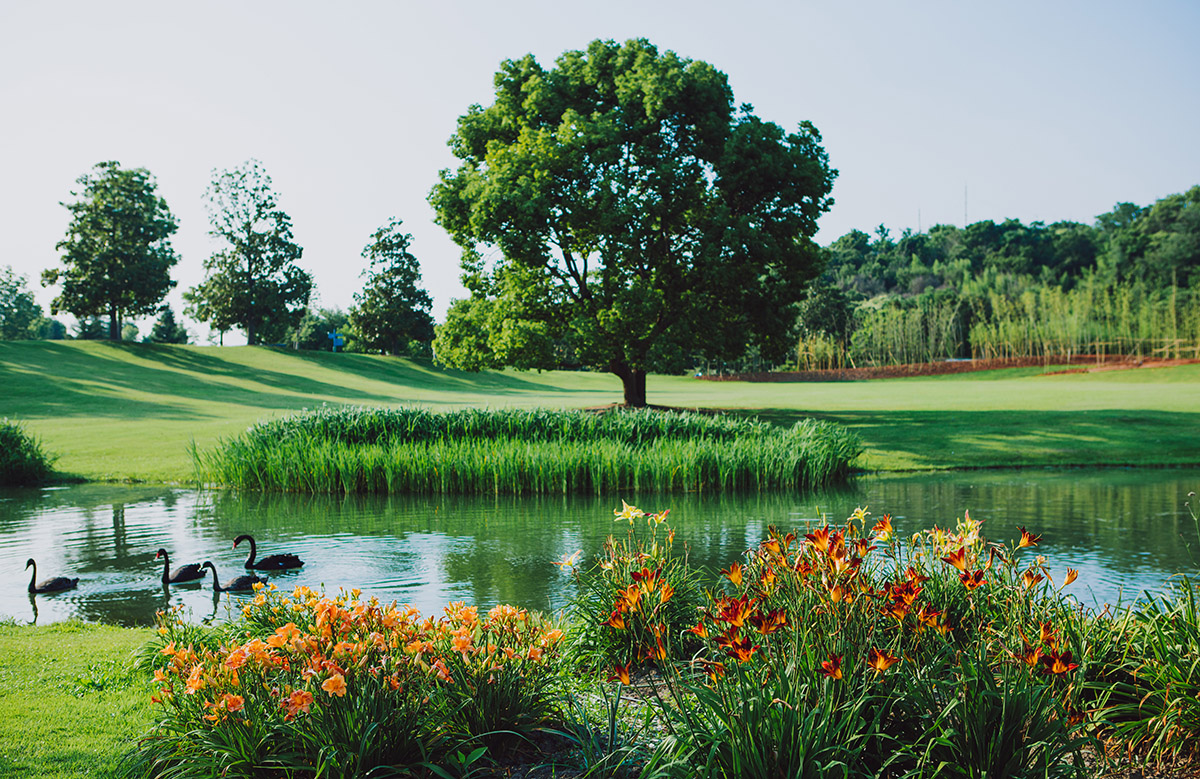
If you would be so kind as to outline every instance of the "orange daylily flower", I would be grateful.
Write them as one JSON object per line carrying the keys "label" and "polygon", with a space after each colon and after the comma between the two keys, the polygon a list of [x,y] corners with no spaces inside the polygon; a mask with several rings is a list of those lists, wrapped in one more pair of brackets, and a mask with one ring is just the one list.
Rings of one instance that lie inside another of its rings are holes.
{"label": "orange daylily flower", "polygon": [[1065,651],[1060,654],[1049,652],[1042,656],[1041,661],[1043,667],[1042,671],[1048,675],[1062,676],[1078,667],[1078,665],[1072,662],[1072,653],[1069,651]]}
{"label": "orange daylily flower", "polygon": [[553,564],[561,568],[565,568],[574,567],[580,558],[581,554],[581,550],[576,550],[576,551],[565,556],[559,561],[554,562]]}
{"label": "orange daylily flower", "polygon": [[831,532],[828,526],[824,527],[804,536],[819,552],[827,553],[830,548]]}
{"label": "orange daylily flower", "polygon": [[1048,646],[1056,643],[1056,638],[1052,623],[1048,622],[1040,622],[1040,640],[1043,644]]}
{"label": "orange daylily flower", "polygon": [[830,678],[836,680],[841,680],[843,677],[843,672],[841,668],[842,659],[842,655],[830,653],[827,661],[822,661],[822,669],[821,673]]}
{"label": "orange daylily flower", "polygon": [[877,676],[886,671],[895,664],[900,661],[899,657],[891,655],[885,650],[879,650],[875,648],[871,648],[868,657],[868,666],[876,671]]}
{"label": "orange daylily flower", "polygon": [[342,674],[335,673],[321,684],[322,689],[332,696],[344,697],[347,689],[344,678]]}
{"label": "orange daylily flower", "polygon": [[987,583],[984,577],[985,572],[982,570],[977,570],[967,573],[960,574],[960,580],[969,591]]}
{"label": "orange daylily flower", "polygon": [[287,710],[286,721],[290,721],[297,713],[302,712],[307,713],[314,699],[311,692],[304,690],[296,690],[282,703]]}
{"label": "orange daylily flower", "polygon": [[751,645],[750,641],[748,637],[744,637],[734,642],[727,648],[730,655],[743,664],[749,661],[758,648],[758,645]]}
{"label": "orange daylily flower", "polygon": [[914,584],[919,585],[923,584],[925,582],[930,580],[930,577],[922,575],[916,571],[914,567],[910,566],[906,570],[905,575],[906,579]]}
{"label": "orange daylily flower", "polygon": [[772,558],[777,558],[781,556],[781,545],[778,539],[774,538],[770,538],[760,543],[760,549],[768,556]]}
{"label": "orange daylily flower", "polygon": [[613,611],[609,618],[601,623],[618,630],[623,630],[626,626],[621,609],[619,608]]}
{"label": "orange daylily flower", "polygon": [[890,514],[885,514],[876,522],[871,531],[875,536],[876,540],[883,542],[887,542],[893,537],[894,533]]}
{"label": "orange daylily flower", "polygon": [[701,638],[707,638],[709,634],[704,623],[701,621],[687,631],[696,635]]}
{"label": "orange daylily flower", "polygon": [[673,597],[675,590],[669,583],[664,582],[660,589],[660,603],[666,603]]}
{"label": "orange daylily flower", "polygon": [[1067,586],[1074,582],[1077,578],[1079,574],[1078,570],[1068,568],[1066,574],[1063,585],[1063,587]]}
{"label": "orange daylily flower", "polygon": [[628,663],[624,665],[615,664],[612,673],[607,677],[607,681],[618,681],[622,684],[626,685],[630,684],[630,667],[633,663]]}
{"label": "orange daylily flower", "polygon": [[1031,668],[1035,667],[1039,664],[1042,654],[1041,648],[1031,647],[1028,643],[1024,643],[1022,652],[1014,656]]}
{"label": "orange daylily flower", "polygon": [[1023,548],[1036,546],[1043,536],[1029,533],[1024,526],[1019,526],[1021,537],[1018,543],[1018,548]]}
{"label": "orange daylily flower", "polygon": [[736,587],[741,586],[743,579],[743,569],[740,563],[735,562],[731,564],[729,568],[720,572],[727,579]]}
{"label": "orange daylily flower", "polygon": [[749,621],[761,634],[768,635],[775,632],[787,624],[787,617],[785,609],[779,608],[773,610],[765,615],[756,614],[750,617]]}
{"label": "orange daylily flower", "polygon": [[622,591],[622,600],[618,605],[618,609],[623,604],[625,610],[632,612],[637,612],[641,594],[641,590],[637,584],[632,584]]}
{"label": "orange daylily flower", "polygon": [[1023,573],[1021,579],[1022,586],[1025,590],[1029,590],[1045,579],[1035,568],[1030,568]]}
{"label": "orange daylily flower", "polygon": [[719,602],[721,610],[716,618],[740,629],[751,612],[755,600],[744,595],[737,599],[726,598]]}
{"label": "orange daylily flower", "polygon": [[615,520],[613,521],[628,520],[631,525],[634,519],[644,517],[645,513],[636,507],[628,504],[622,499],[622,509],[614,510]]}
{"label": "orange daylily flower", "polygon": [[657,569],[653,572],[644,567],[641,571],[636,571],[631,574],[632,579],[636,582],[642,585],[643,589],[648,593],[653,592],[656,588],[658,579],[661,572],[661,568]]}
{"label": "orange daylily flower", "polygon": [[965,547],[961,547],[946,557],[941,558],[943,561],[951,565],[965,574],[967,570],[966,555]]}
{"label": "orange daylily flower", "polygon": [[244,707],[244,700],[243,696],[226,693],[221,697],[222,704],[227,711],[232,712],[241,711]]}

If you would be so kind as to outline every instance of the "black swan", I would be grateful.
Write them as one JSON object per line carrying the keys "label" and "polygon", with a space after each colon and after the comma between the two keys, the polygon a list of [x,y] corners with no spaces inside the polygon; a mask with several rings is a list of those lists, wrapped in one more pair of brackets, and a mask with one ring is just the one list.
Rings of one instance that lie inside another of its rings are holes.
{"label": "black swan", "polygon": [[33,558],[27,560],[26,569],[33,568],[33,570],[28,587],[28,593],[50,593],[76,588],[79,578],[56,577],[47,579],[35,583],[36,575],[36,564]]}
{"label": "black swan", "polygon": [[205,577],[202,567],[199,563],[193,563],[177,567],[174,571],[170,570],[170,561],[166,549],[160,548],[157,552],[155,560],[162,558],[164,562],[162,581],[164,585],[186,583],[201,580]]}
{"label": "black swan", "polygon": [[207,561],[202,564],[201,568],[207,568],[213,570],[214,593],[229,591],[251,591],[255,583],[265,583],[265,580],[253,575],[241,575],[227,581],[223,585],[219,582],[216,569],[212,562]]}
{"label": "black swan", "polygon": [[250,545],[250,551],[243,567],[250,569],[276,571],[302,567],[305,563],[293,554],[276,554],[268,556],[256,561],[256,543],[254,538],[246,533],[238,536],[234,541],[234,549],[243,541],[248,541]]}

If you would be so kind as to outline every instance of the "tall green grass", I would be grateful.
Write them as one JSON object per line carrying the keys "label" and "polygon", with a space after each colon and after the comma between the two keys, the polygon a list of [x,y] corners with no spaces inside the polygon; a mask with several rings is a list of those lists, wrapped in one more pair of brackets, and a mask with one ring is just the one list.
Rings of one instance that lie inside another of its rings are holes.
{"label": "tall green grass", "polygon": [[17,486],[36,486],[46,481],[51,475],[54,458],[46,453],[37,439],[26,432],[20,424],[6,419],[0,419],[0,487]]}
{"label": "tall green grass", "polygon": [[862,448],[856,436],[836,424],[805,419],[786,429],[743,418],[645,410],[595,414],[579,411],[466,410],[441,414],[421,409],[351,409],[324,409],[262,423],[206,452],[192,448],[197,478],[203,482],[264,491],[497,494],[604,493],[654,491],[705,491],[806,489],[847,477]]}

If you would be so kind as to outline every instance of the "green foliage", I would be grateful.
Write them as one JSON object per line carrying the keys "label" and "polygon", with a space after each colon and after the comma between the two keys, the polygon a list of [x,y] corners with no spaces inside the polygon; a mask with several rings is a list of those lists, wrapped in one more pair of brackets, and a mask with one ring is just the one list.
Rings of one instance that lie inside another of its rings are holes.
{"label": "green foliage", "polygon": [[160,615],[159,635],[143,654],[154,659],[162,719],[126,762],[126,777],[259,777],[265,772],[336,777],[411,775],[418,764],[468,767],[484,755],[477,749],[465,758],[460,752],[481,742],[500,751],[513,736],[530,732],[550,717],[554,663],[563,632],[542,617],[502,604],[484,615],[460,602],[446,606],[443,616],[423,619],[415,609],[360,599],[357,591],[333,597],[302,587],[287,595],[263,588],[244,606],[241,618],[217,640],[182,622],[174,611]]}
{"label": "green foliage", "polygon": [[145,340],[151,343],[178,344],[185,344],[189,342],[189,333],[183,325],[177,322],[174,312],[170,305],[164,305],[161,310],[161,314],[155,323],[150,333]]}
{"label": "green foliage", "polygon": [[[252,428],[240,437],[225,440],[213,451],[192,450],[198,480],[251,489],[326,492],[513,494],[640,491],[644,490],[689,491],[766,490],[810,487],[846,478],[861,448],[857,438],[836,424],[804,420],[786,431],[751,422],[719,422],[702,416],[680,422],[668,413],[641,411],[639,416],[610,415],[614,421],[595,421],[585,412],[468,411],[439,415],[421,410],[363,410],[316,412],[311,419],[293,417]],[[740,428],[754,431],[747,435],[729,435]]]}
{"label": "green foliage", "polygon": [[41,281],[47,286],[62,284],[62,291],[51,303],[51,312],[67,311],[79,318],[106,315],[109,321],[109,340],[120,340],[123,319],[152,314],[175,283],[168,274],[178,260],[169,239],[179,226],[164,200],[156,194],[156,183],[147,169],[123,169],[117,161],[98,163],[92,171],[76,180],[83,190],[71,193],[77,200],[64,206],[72,213],[66,236],[58,245],[65,268],[44,270]]}
{"label": "green foliage", "polygon": [[370,263],[364,274],[369,278],[362,291],[355,294],[356,305],[350,310],[350,319],[361,340],[364,350],[395,355],[408,353],[412,341],[427,343],[433,339],[433,321],[429,312],[433,301],[421,286],[420,265],[409,249],[413,236],[401,232],[401,220],[393,218],[371,235],[371,242],[363,249],[362,256]]}
{"label": "green foliage", "polygon": [[[573,663],[592,672],[620,665],[627,667],[647,658],[653,662],[664,633],[676,638],[679,653],[686,655],[699,646],[697,640],[688,641],[685,631],[695,623],[698,609],[703,603],[703,589],[699,574],[689,565],[687,550],[675,547],[673,530],[661,527],[669,512],[649,513],[623,503],[623,510],[615,511],[617,522],[629,521],[628,533],[622,538],[609,536],[600,555],[593,561],[581,565],[577,559],[564,560],[560,565],[571,570],[578,591],[569,608],[568,655]],[[643,587],[647,592],[631,609],[625,596],[630,586]]]}
{"label": "green foliage", "polygon": [[36,337],[35,329],[42,318],[41,308],[36,302],[31,291],[28,289],[25,277],[16,275],[11,266],[4,266],[0,271],[0,340],[17,340]]}
{"label": "green foliage", "polygon": [[40,442],[26,432],[19,423],[3,418],[0,422],[0,487],[19,486],[36,486],[45,482],[52,475],[52,466],[57,457],[45,453]]}
{"label": "green foliage", "polygon": [[[834,176],[816,128],[803,122],[793,134],[735,107],[726,76],[706,63],[684,59],[639,39],[620,44],[597,40],[584,51],[565,52],[548,71],[531,56],[504,62],[495,78],[495,102],[487,107],[474,106],[461,118],[450,145],[461,166],[445,172],[429,197],[440,223],[463,249],[463,278],[472,298],[454,306],[433,347],[441,362],[473,370],[483,366],[554,367],[566,361],[596,366],[622,378],[627,406],[645,406],[645,372],[676,366],[678,352],[693,350],[713,356],[739,355],[751,344],[779,356],[787,349],[788,307],[820,266],[820,254],[811,240],[819,216],[831,205],[829,194]],[[491,246],[499,251],[494,264],[483,259]]]}
{"label": "green foliage", "polygon": [[313,284],[311,275],[297,265],[304,250],[293,241],[291,219],[280,207],[269,176],[258,160],[250,160],[235,169],[216,172],[206,192],[212,234],[224,247],[205,261],[206,278],[202,283],[184,293],[190,315],[222,332],[235,328],[244,328],[249,345],[282,341],[287,330],[298,322],[310,300]]}
{"label": "green foliage", "polygon": [[345,337],[345,342],[338,351],[357,351],[355,335],[347,326],[349,321],[347,313],[338,308],[314,311],[306,310],[295,327],[286,336],[285,343],[294,348],[308,350],[332,351],[333,344],[328,333],[336,332]]}

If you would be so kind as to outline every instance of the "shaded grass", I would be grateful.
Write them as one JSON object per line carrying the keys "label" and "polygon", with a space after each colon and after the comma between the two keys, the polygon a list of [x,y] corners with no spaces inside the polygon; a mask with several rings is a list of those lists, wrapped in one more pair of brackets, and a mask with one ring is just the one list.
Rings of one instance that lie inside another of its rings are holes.
{"label": "shaded grass", "polygon": [[115,776],[122,756],[151,724],[154,712],[147,698],[153,688],[146,673],[132,670],[132,653],[152,636],[150,631],[67,622],[45,627],[0,625],[0,775],[13,779],[48,779]]}
{"label": "shaded grass", "polygon": [[[612,375],[586,372],[459,372],[396,358],[280,350],[258,347],[205,347],[77,342],[0,342],[0,416],[17,418],[52,451],[60,453],[59,471],[89,479],[183,481],[191,478],[190,441],[205,449],[258,421],[321,405],[419,405],[440,409],[472,407],[581,408],[621,401],[621,383]],[[698,381],[688,377],[650,376],[648,395],[654,404],[693,408],[736,408],[783,423],[810,415],[845,424],[864,439],[867,468],[884,470],[1009,465],[1054,466],[1070,462],[1157,465],[1200,463],[1200,454],[1184,451],[1183,442],[1200,434],[1200,364],[1168,368],[1044,376],[1031,369],[859,382],[760,384]]]}

